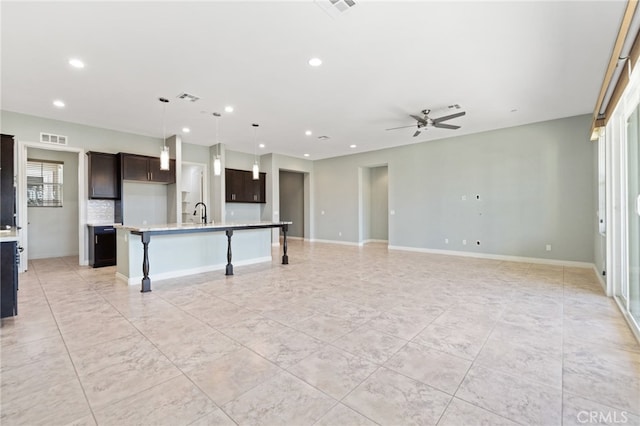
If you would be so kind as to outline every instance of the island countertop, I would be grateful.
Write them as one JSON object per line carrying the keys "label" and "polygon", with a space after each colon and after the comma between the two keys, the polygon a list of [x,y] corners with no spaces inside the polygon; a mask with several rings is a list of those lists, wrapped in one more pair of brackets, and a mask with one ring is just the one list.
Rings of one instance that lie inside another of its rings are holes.
{"label": "island countertop", "polygon": [[[117,225],[117,275],[132,284],[139,279],[141,283],[141,293],[151,291],[150,263],[154,263],[154,279],[163,279],[195,274],[224,268],[227,276],[234,275],[232,260],[232,237],[236,245],[240,247],[240,264],[248,264],[272,261],[271,228],[282,228],[282,244],[283,248],[282,265],[288,265],[286,233],[292,222],[252,221],[234,222],[226,221],[215,223],[194,223],[180,224],[176,223],[138,226],[124,225]],[[142,251],[134,241],[133,235],[141,237]],[[142,277],[134,270],[142,262]]]}
{"label": "island countertop", "polygon": [[148,232],[177,231],[210,230],[215,230],[238,229],[256,227],[277,227],[283,225],[290,225],[293,223],[289,221],[272,222],[268,221],[246,222],[234,222],[224,221],[226,222],[206,223],[208,224],[196,223],[176,223],[166,224],[144,225],[133,226],[131,225],[115,225],[116,228],[127,230],[135,233]]}

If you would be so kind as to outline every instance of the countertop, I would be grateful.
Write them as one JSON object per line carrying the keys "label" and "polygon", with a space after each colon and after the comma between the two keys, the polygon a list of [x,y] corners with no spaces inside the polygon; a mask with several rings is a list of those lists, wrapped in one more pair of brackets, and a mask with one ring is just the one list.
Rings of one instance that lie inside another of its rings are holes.
{"label": "countertop", "polygon": [[0,242],[9,242],[18,241],[19,239],[19,231],[14,227],[11,228],[6,230],[0,230]]}
{"label": "countertop", "polygon": [[290,225],[293,223],[289,221],[274,222],[264,221],[258,221],[256,222],[220,222],[204,224],[200,223],[189,223],[177,224],[179,223],[149,225],[133,226],[116,224],[114,227],[135,232],[146,232],[192,230],[203,229],[223,229],[233,227],[265,227],[283,225]]}
{"label": "countertop", "polygon": [[90,222],[86,225],[90,227],[103,226],[112,226],[121,225],[121,223],[105,222]]}

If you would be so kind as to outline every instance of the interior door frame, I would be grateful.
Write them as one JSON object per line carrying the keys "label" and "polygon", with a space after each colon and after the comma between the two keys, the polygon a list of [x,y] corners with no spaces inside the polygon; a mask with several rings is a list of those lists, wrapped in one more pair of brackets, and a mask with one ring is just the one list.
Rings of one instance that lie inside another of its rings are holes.
{"label": "interior door frame", "polygon": [[55,151],[74,152],[78,154],[78,168],[77,172],[78,184],[78,246],[79,250],[78,257],[78,265],[87,265],[88,261],[87,238],[88,232],[86,224],[86,161],[85,150],[80,148],[36,142],[25,141],[17,140],[17,190],[18,222],[17,226],[21,226],[20,235],[20,244],[24,249],[20,258],[20,265],[19,272],[25,272],[28,268],[29,253],[28,240],[28,215],[27,198],[25,195],[27,191],[27,178],[26,174],[28,153],[28,148],[32,148]]}

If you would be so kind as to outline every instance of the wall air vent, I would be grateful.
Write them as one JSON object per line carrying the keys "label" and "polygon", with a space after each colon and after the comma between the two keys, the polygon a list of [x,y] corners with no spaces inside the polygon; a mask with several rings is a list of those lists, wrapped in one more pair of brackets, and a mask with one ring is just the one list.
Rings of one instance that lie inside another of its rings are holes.
{"label": "wall air vent", "polygon": [[350,10],[356,4],[354,0],[315,0],[315,3],[323,9],[327,13],[334,18],[341,15],[346,12]]}
{"label": "wall air vent", "polygon": [[199,100],[200,98],[198,96],[184,92],[177,96],[178,99],[186,100],[191,102],[195,102]]}
{"label": "wall air vent", "polygon": [[68,137],[63,135],[59,135],[47,133],[42,133],[41,131],[40,136],[40,142],[59,145],[67,145],[68,143]]}

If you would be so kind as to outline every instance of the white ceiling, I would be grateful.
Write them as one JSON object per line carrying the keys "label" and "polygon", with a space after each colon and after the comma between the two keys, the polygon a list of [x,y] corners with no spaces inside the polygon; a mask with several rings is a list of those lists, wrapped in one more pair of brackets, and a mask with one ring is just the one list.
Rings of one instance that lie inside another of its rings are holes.
{"label": "white ceiling", "polygon": [[[224,105],[234,105],[235,111],[220,117],[220,140],[234,150],[253,153],[255,145],[251,123],[260,123],[256,139],[267,146],[258,153],[275,153],[320,159],[592,112],[625,8],[626,1],[469,1],[360,1],[346,13],[331,15],[314,0],[298,1],[218,2],[1,2],[2,109],[162,138],[162,106],[157,97],[170,98],[166,113],[166,136],[188,126],[192,132],[182,135],[185,142],[210,146],[215,143],[215,118],[201,112],[223,112]],[[458,130],[430,129],[413,139],[414,128],[390,131],[385,128],[415,124],[408,116],[426,108],[437,109],[457,102],[468,114],[446,123],[463,126]],[[175,98],[183,91],[202,98],[194,104]],[[80,57],[87,65],[80,71],[67,64],[70,57]],[[306,61],[315,56],[322,58],[323,66],[312,69]],[[53,99],[63,99],[67,106],[62,110],[52,106]],[[313,130],[313,136],[305,136],[305,130]],[[329,141],[316,139],[327,134]]]}

